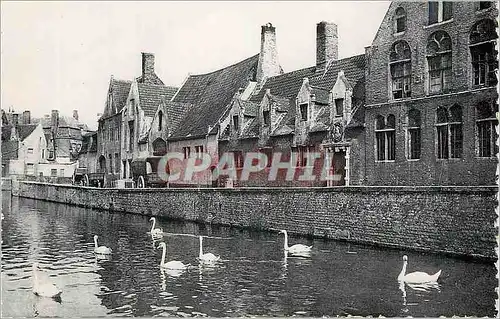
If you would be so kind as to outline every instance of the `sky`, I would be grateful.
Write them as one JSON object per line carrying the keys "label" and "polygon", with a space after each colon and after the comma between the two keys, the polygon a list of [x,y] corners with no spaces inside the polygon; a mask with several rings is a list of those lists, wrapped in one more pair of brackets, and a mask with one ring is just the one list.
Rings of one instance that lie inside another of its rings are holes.
{"label": "sky", "polygon": [[44,2],[40,1],[16,2],[1,1],[1,107],[6,110],[12,106],[18,113],[29,109],[33,116],[40,117],[56,108],[64,115],[70,116],[77,109],[81,120],[95,130],[97,126],[97,114],[103,112],[110,77],[129,80],[141,74],[141,52],[155,53],[155,71],[166,85],[179,87],[189,74],[201,74],[213,71],[238,62],[260,52],[260,26],[270,22],[276,27],[278,58],[285,72],[315,65],[316,50],[316,24],[321,21],[329,21],[338,24],[339,58],[361,54],[372,41],[389,5],[388,1],[336,1],[306,2],[269,1],[221,2],[197,1],[170,2],[96,1],[82,2],[70,1]]}

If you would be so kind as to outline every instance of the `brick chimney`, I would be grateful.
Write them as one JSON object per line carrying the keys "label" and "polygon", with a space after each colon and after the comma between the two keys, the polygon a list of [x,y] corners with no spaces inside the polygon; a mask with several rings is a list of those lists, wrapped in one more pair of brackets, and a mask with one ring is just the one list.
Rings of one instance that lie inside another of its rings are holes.
{"label": "brick chimney", "polygon": [[51,115],[51,128],[54,133],[58,127],[59,121],[59,111],[57,110],[52,110]]}
{"label": "brick chimney", "polygon": [[320,70],[324,69],[329,61],[338,60],[338,42],[337,25],[331,22],[323,21],[317,24],[317,37],[316,44],[317,48],[316,59],[316,68]]}
{"label": "brick chimney", "polygon": [[144,83],[148,83],[154,81],[155,77],[155,68],[154,64],[155,62],[155,57],[153,53],[148,53],[142,52],[142,82]]}
{"label": "brick chimney", "polygon": [[267,24],[261,27],[261,49],[260,51],[256,78],[259,85],[263,84],[266,78],[277,75],[281,74],[281,68],[279,63],[278,58],[276,43],[276,38],[275,27],[273,27],[271,23],[267,23]]}
{"label": "brick chimney", "polygon": [[31,124],[31,120],[30,111],[24,111],[23,114],[22,119],[22,123],[25,124]]}
{"label": "brick chimney", "polygon": [[73,117],[77,122],[79,119],[78,111],[77,110],[73,110]]}

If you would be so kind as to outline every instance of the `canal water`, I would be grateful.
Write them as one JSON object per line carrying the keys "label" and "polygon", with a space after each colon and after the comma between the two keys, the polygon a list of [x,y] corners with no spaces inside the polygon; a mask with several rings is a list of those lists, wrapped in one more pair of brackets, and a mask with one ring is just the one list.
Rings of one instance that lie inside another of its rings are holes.
{"label": "canal water", "polygon": [[[65,317],[134,316],[211,316],[215,317],[252,316],[334,316],[339,315],[382,316],[495,316],[496,269],[493,263],[473,262],[447,257],[405,251],[382,249],[339,242],[307,239],[289,236],[290,245],[298,242],[314,246],[312,255],[307,258],[284,257],[283,249],[283,236],[273,232],[253,232],[233,228],[202,225],[159,218],[158,222],[165,232],[163,239],[167,244],[167,260],[177,260],[191,264],[186,272],[173,274],[161,270],[159,266],[162,250],[156,248],[161,240],[155,240],[147,233],[151,227],[149,217],[129,214],[111,213],[53,203],[13,197],[3,191],[2,250],[1,290],[2,296],[2,317],[58,316]],[[408,271],[442,272],[438,286],[426,287],[400,286],[396,279],[402,267],[402,257],[405,253],[409,259]],[[32,293],[31,265],[36,260],[63,292],[60,300],[38,297]],[[197,235],[207,236],[204,240],[204,252],[212,252],[223,259],[214,267],[200,267],[197,259],[199,243]],[[100,243],[113,249],[112,257],[105,259],[97,258],[93,252],[93,237],[97,233]]]}

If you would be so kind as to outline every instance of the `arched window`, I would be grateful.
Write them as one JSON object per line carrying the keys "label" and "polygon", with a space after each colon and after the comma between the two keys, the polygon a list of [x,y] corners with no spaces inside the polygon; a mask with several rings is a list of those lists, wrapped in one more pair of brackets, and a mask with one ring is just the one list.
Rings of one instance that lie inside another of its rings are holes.
{"label": "arched window", "polygon": [[390,68],[392,83],[392,95],[393,99],[405,98],[411,96],[411,51],[409,46],[407,42],[402,40],[394,43],[392,46],[390,53]]}
{"label": "arched window", "polygon": [[447,109],[443,107],[438,107],[436,116],[437,156],[439,159],[458,158],[462,157],[463,142],[462,123],[462,107],[456,104],[451,107],[449,114]]}
{"label": "arched window", "polygon": [[428,17],[429,25],[445,21],[452,19],[453,15],[452,1],[428,1]]}
{"label": "arched window", "polygon": [[387,122],[383,116],[379,115],[376,120],[375,127],[375,132],[377,156],[377,161],[391,160],[395,160],[395,116],[391,114],[387,117]]}
{"label": "arched window", "polygon": [[410,109],[408,112],[408,126],[407,131],[408,131],[407,135],[408,143],[408,159],[419,159],[421,154],[421,114],[419,110],[415,109]]}
{"label": "arched window", "polygon": [[477,155],[480,157],[494,157],[498,152],[498,147],[496,144],[497,136],[495,128],[498,124],[498,120],[496,119],[495,114],[498,110],[498,105],[495,101],[494,103],[483,101],[477,105],[476,110],[476,117],[477,139]]}
{"label": "arched window", "polygon": [[158,131],[161,131],[162,129],[163,116],[163,112],[160,110],[158,113]]}
{"label": "arched window", "polygon": [[427,44],[427,56],[429,75],[429,93],[443,93],[448,90],[451,82],[452,59],[451,50],[451,39],[447,33],[443,31],[437,31],[430,35]]}
{"label": "arched window", "polygon": [[470,32],[470,43],[471,57],[473,76],[472,80],[474,85],[479,85],[494,86],[498,83],[496,73],[498,66],[497,53],[495,49],[495,43],[498,36],[496,30],[496,24],[494,20],[488,19],[483,19],[474,24]]}
{"label": "arched window", "polygon": [[405,10],[401,7],[398,7],[395,12],[395,27],[396,33],[402,32],[406,30],[406,14]]}

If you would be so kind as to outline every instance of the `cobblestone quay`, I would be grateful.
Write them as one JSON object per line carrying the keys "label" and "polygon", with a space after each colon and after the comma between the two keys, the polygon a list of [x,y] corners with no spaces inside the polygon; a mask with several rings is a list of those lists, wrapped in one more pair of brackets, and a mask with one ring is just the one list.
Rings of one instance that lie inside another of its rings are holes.
{"label": "cobblestone quay", "polygon": [[108,189],[29,182],[13,182],[13,195],[105,210],[166,217],[171,218],[271,231],[286,229],[291,233],[309,236],[332,238],[387,247],[404,248],[496,260],[495,241],[497,231],[494,226],[497,216],[495,211],[497,187],[350,187],[328,188],[241,188],[227,189],[221,188],[181,189]]}

